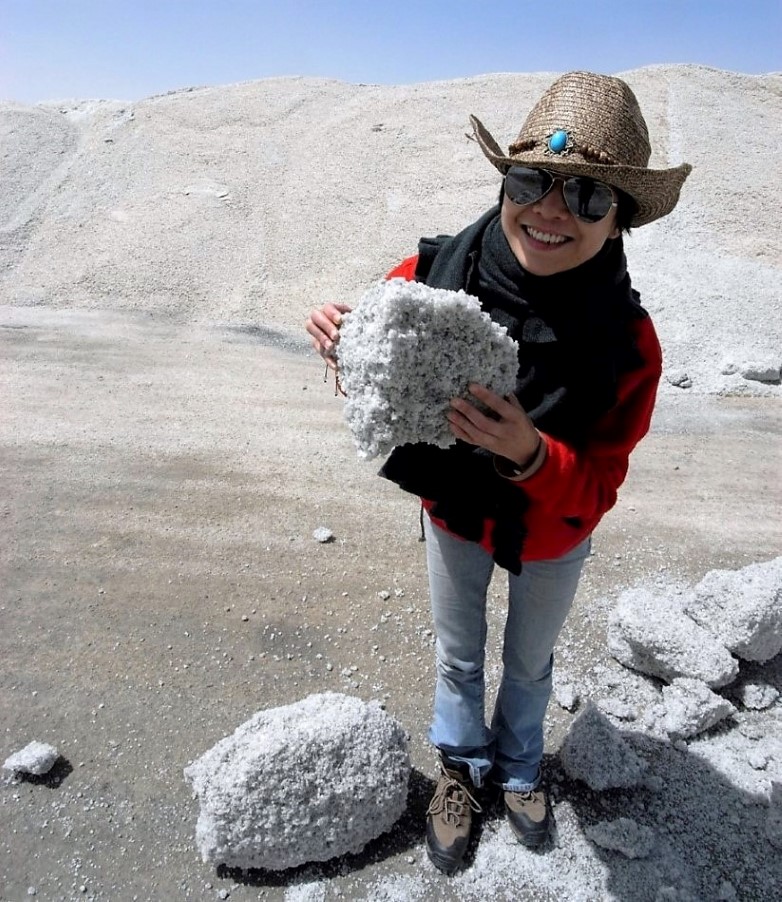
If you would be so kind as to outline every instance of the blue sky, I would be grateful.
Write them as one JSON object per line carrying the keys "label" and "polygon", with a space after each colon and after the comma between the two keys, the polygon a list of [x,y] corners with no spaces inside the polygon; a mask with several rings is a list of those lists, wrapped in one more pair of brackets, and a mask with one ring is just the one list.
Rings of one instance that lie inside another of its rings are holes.
{"label": "blue sky", "polygon": [[31,0],[0,0],[0,98],[28,103],[63,98],[111,98],[132,100],[182,87],[221,84],[274,76],[299,75],[324,76],[352,82],[395,84],[453,78],[495,72],[559,71],[581,68],[610,73],[655,63],[697,63],[750,74],[782,70],[782,0],[536,0],[372,0],[337,2],[310,0]]}

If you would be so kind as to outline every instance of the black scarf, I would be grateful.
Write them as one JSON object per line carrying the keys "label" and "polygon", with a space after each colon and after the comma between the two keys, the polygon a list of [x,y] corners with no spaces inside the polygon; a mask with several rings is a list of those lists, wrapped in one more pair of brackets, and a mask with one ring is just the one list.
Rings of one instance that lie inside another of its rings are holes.
{"label": "black scarf", "polygon": [[[510,249],[499,221],[499,207],[494,208],[458,235],[420,240],[416,279],[436,288],[463,289],[479,298],[482,308],[519,343],[519,367],[515,394],[538,428],[578,447],[587,441],[592,425],[615,403],[618,376],[642,364],[629,332],[629,320],[647,316],[629,282],[621,238],[608,240],[595,257],[572,270],[546,277],[535,276],[524,270]],[[527,499],[520,487],[512,486],[495,472],[492,453],[460,441],[446,450],[424,443],[396,447],[379,473],[405,490],[433,502],[432,514],[445,522],[450,531],[476,543],[482,539],[486,520],[493,521],[491,538],[496,563],[514,573],[520,573]]]}

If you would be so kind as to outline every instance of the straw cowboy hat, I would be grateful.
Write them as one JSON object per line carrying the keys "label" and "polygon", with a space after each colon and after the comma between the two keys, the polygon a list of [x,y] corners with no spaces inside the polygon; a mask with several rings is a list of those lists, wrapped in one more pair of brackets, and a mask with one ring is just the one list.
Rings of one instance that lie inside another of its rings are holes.
{"label": "straw cowboy hat", "polygon": [[670,213],[678,201],[681,188],[692,167],[685,163],[673,168],[659,170],[647,168],[651,152],[647,127],[635,96],[627,84],[618,78],[585,72],[571,72],[560,77],[551,85],[528,115],[516,140],[505,154],[490,133],[475,116],[469,116],[476,139],[487,158],[504,175],[511,166],[529,166],[545,168],[557,174],[587,176],[614,186],[632,197],[639,207],[631,222],[632,227],[644,225]]}

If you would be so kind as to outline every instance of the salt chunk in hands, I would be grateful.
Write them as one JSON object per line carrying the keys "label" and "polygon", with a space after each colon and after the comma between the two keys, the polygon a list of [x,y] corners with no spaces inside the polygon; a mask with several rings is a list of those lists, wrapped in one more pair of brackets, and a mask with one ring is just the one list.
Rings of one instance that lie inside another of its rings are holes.
{"label": "salt chunk in hands", "polygon": [[368,460],[388,453],[398,444],[422,442],[445,448],[456,442],[446,419],[451,398],[463,397],[475,403],[467,385],[478,382],[504,397],[514,391],[518,364],[518,344],[508,336],[507,331],[482,311],[478,299],[462,291],[454,292],[400,279],[377,282],[362,297],[353,311],[344,317],[337,349],[340,382],[347,395],[344,413],[360,456]]}

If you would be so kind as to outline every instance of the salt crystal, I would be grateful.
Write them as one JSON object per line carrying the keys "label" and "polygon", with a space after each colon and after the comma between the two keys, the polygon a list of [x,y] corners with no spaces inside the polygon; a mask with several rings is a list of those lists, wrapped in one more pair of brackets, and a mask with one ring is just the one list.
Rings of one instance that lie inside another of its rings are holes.
{"label": "salt crystal", "polygon": [[59,757],[59,753],[56,748],[48,744],[37,741],[32,741],[27,746],[8,757],[5,761],[3,767],[17,774],[24,773],[34,775],[44,775],[50,771]]}

